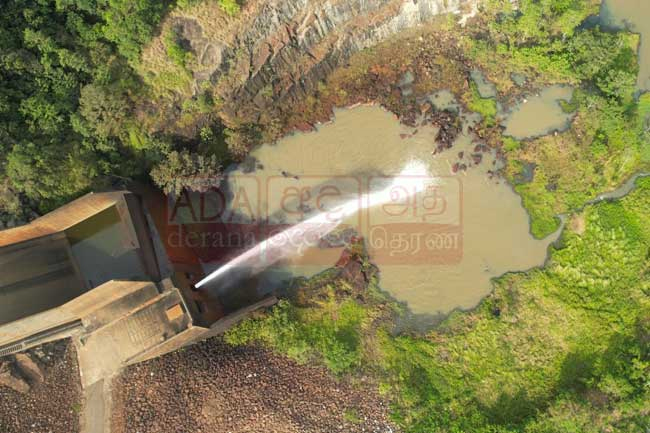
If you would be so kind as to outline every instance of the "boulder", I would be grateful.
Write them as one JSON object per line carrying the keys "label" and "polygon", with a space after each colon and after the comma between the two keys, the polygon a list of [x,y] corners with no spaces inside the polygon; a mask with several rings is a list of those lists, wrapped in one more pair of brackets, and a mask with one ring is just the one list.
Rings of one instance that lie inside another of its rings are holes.
{"label": "boulder", "polygon": [[19,393],[24,394],[30,391],[30,385],[23,379],[17,375],[16,375],[11,363],[5,362],[0,365],[0,386],[7,387]]}
{"label": "boulder", "polygon": [[43,381],[44,377],[42,372],[40,368],[32,359],[29,355],[23,353],[19,353],[15,355],[16,364],[22,375],[26,378],[32,383],[39,383]]}

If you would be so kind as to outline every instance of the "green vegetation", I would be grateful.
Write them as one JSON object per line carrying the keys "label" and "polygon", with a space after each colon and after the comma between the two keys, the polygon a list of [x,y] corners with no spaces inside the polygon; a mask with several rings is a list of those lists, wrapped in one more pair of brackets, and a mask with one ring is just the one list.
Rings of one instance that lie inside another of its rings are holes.
{"label": "green vegetation", "polygon": [[[598,27],[579,30],[575,29],[587,16],[596,12],[599,2],[590,0],[557,2],[551,1],[521,0],[519,10],[512,10],[509,1],[495,0],[488,3],[488,10],[474,29],[474,35],[463,37],[465,49],[504,93],[511,90],[510,73],[524,73],[537,85],[559,82],[577,86],[573,101],[563,105],[564,110],[575,111],[575,119],[571,129],[558,137],[548,136],[517,145],[510,141],[503,141],[508,157],[507,175],[513,183],[520,174],[521,162],[537,163],[532,182],[516,187],[532,217],[533,233],[539,237],[547,236],[559,226],[553,215],[578,209],[601,191],[613,188],[635,172],[648,166],[648,135],[645,126],[647,95],[638,103],[633,99],[638,68],[635,51],[638,41],[637,35],[603,32]],[[480,112],[485,108],[476,103],[475,89],[471,89],[470,108]]]}
{"label": "green vegetation", "polygon": [[[218,0],[219,6],[228,14],[232,16],[236,15],[240,10],[240,3],[236,0]],[[177,7],[182,9],[186,9],[205,0],[178,0],[176,3]]]}
{"label": "green vegetation", "polygon": [[[517,193],[521,195],[524,207],[527,209],[531,219],[531,232],[535,237],[542,238],[558,229],[560,223],[555,210],[558,200],[555,192],[550,190],[548,186],[550,182],[546,177],[542,169],[535,168],[536,172],[533,182],[520,184],[515,184],[515,189]],[[512,169],[520,166],[516,160],[509,163],[508,169]]]}
{"label": "green vegetation", "polygon": [[495,125],[497,111],[496,100],[493,98],[482,98],[475,83],[471,81],[470,86],[471,90],[469,99],[467,102],[468,109],[481,115],[486,126],[491,127]]}
{"label": "green vegetation", "polygon": [[[574,99],[562,107],[576,116],[572,126],[566,133],[522,142],[497,135],[507,156],[506,175],[520,194],[532,218],[532,232],[540,238],[558,229],[557,213],[574,212],[545,269],[503,276],[494,282],[495,290],[472,313],[456,312],[425,335],[391,335],[392,313],[380,303],[356,303],[353,315],[342,307],[353,301],[331,297],[322,305],[284,302],[266,317],[248,320],[229,333],[228,340],[235,345],[257,341],[304,361],[316,357],[338,374],[368,374],[382,381],[381,388],[393,402],[393,417],[407,432],[538,433],[642,432],[650,429],[650,225],[650,179],[640,179],[636,190],[621,201],[582,206],[600,192],[619,184],[634,172],[648,167],[650,151],[650,95],[635,98],[637,36],[621,33],[606,33],[597,28],[575,30],[587,16],[597,11],[598,1],[555,1],[521,0],[516,12],[508,0],[494,0],[470,34],[463,36],[463,48],[504,94],[515,94],[510,73],[524,73],[535,87],[553,83],[569,83],[576,87]],[[485,127],[494,126],[495,101],[482,99],[472,83],[463,96],[468,108],[483,115]],[[340,347],[349,347],[345,353],[357,360],[353,363],[331,363],[340,353]],[[365,317],[342,335],[332,331],[360,317]],[[322,325],[326,339],[303,330]]]}
{"label": "green vegetation", "polygon": [[222,9],[227,13],[230,15],[235,15],[240,11],[240,7],[237,1],[235,0],[219,0],[219,4]]}
{"label": "green vegetation", "polygon": [[[299,114],[278,120],[272,112],[253,123],[229,117],[227,132],[218,116],[221,102],[208,81],[197,91],[192,73],[198,61],[181,27],[159,21],[173,8],[209,8],[198,0],[173,2],[146,0],[130,1],[121,0],[36,2],[12,0],[4,7],[3,28],[0,32],[3,86],[0,95],[0,215],[20,215],[25,210],[48,211],[91,189],[110,185],[118,179],[146,179],[149,172],[158,164],[168,164],[157,172],[169,171],[170,162],[183,151],[218,159],[218,166],[245,156],[251,147],[263,140],[273,139],[287,126],[304,124]],[[606,33],[597,28],[575,30],[585,17],[597,11],[597,0],[546,1],[522,0],[514,11],[510,0],[492,0],[469,30],[454,29],[461,50],[494,82],[501,93],[513,94],[511,72],[523,73],[534,87],[557,81],[577,86],[574,100],[563,107],[576,113],[573,128],[560,136],[519,142],[500,137],[508,157],[507,175],[510,181],[522,176],[518,169],[533,161],[538,165],[531,180],[516,185],[532,218],[533,233],[540,238],[558,228],[555,214],[574,210],[601,191],[615,186],[635,171],[650,165],[649,96],[633,100],[638,37],[627,33]],[[323,120],[330,115],[324,104],[355,103],[361,88],[354,84],[358,78],[389,84],[403,73],[397,70],[404,59],[391,59],[389,64],[359,64],[335,75],[346,83],[333,90],[322,88],[318,97],[308,97],[295,108]],[[445,45],[430,46],[427,54],[440,67],[426,80],[416,86],[419,91],[433,90],[437,79],[462,96],[470,109],[483,115],[485,127],[496,130],[496,100],[481,98],[474,84],[461,91],[462,68],[445,53]],[[402,99],[389,94],[380,101],[395,112],[404,109]],[[218,6],[229,15],[237,14],[240,4],[234,0],[219,0]],[[189,159],[175,159],[189,163],[184,172],[207,173]],[[401,49],[400,56],[420,56],[422,51]],[[358,57],[366,60],[376,58],[378,51],[369,50]],[[259,95],[271,100],[273,87],[267,85]],[[207,126],[214,133],[206,146],[206,136],[201,131]],[[167,187],[166,177],[157,175],[161,187]]]}
{"label": "green vegetation", "polygon": [[188,47],[181,43],[180,36],[176,31],[170,30],[165,36],[164,40],[166,47],[168,57],[178,66],[185,69],[187,68],[189,63],[193,61],[194,55]]}
{"label": "green vegetation", "polygon": [[[121,144],[132,118],[133,99],[138,97],[137,80],[126,60],[136,61],[139,52],[136,45],[145,42],[162,10],[159,2],[102,1],[97,3],[81,1],[37,2],[13,0],[3,5],[2,24],[0,32],[0,74],[3,84],[0,91],[0,175],[8,181],[3,184],[5,197],[31,201],[42,212],[59,205],[88,189],[100,175],[107,181],[112,175],[129,176],[140,170]],[[0,204],[0,211],[18,213],[4,199]]]}
{"label": "green vegetation", "polygon": [[321,359],[329,369],[335,373],[341,373],[360,366],[362,358],[361,343],[361,331],[367,316],[366,310],[352,300],[337,301],[330,295],[327,300],[316,308],[300,308],[282,300],[265,320],[251,320],[243,322],[240,326],[227,333],[226,340],[232,344],[244,344],[254,341],[261,341],[299,361],[305,362],[317,356]]}
{"label": "green vegetation", "polygon": [[[283,128],[329,118],[331,106],[377,99],[394,112],[407,115],[412,107],[392,86],[416,63],[428,74],[415,74],[414,94],[423,95],[444,86],[461,95],[468,108],[482,115],[486,140],[501,146],[507,158],[505,173],[530,213],[532,233],[540,238],[558,229],[557,213],[572,213],[568,227],[545,268],[498,278],[494,293],[470,313],[455,313],[424,336],[392,336],[390,327],[399,308],[384,298],[372,283],[361,299],[346,282],[336,279],[323,286],[309,302],[283,301],[267,315],[245,321],[225,335],[230,344],[262,343],[301,362],[319,360],[338,376],[362,373],[374,375],[393,402],[394,419],[409,432],[534,433],[641,432],[650,427],[650,179],[639,180],[637,190],[621,201],[581,207],[600,192],[618,185],[637,170],[650,168],[650,93],[635,99],[638,36],[577,27],[598,9],[598,0],[488,0],[482,13],[467,29],[449,28],[452,40],[393,41],[360,53],[332,75],[281,120],[263,110],[254,122],[231,118],[227,131],[216,113],[221,103],[208,80],[195,90],[192,68],[199,63],[182,29],[159,24],[171,8],[199,7],[200,0],[159,1],[151,0],[7,0],[0,19],[0,216],[26,217],[27,211],[46,212],[93,188],[110,185],[118,179],[151,179],[167,193],[209,187],[232,158],[243,158],[254,144],[277,135]],[[481,98],[474,82],[465,87],[466,61],[482,69],[503,96],[517,96],[522,92],[511,81],[511,73],[524,74],[532,90],[556,82],[575,86],[574,98],[562,108],[576,114],[571,128],[562,134],[521,141],[502,136],[496,122],[497,100]],[[220,9],[235,16],[241,7],[236,0],[218,0]],[[274,96],[274,85],[267,85],[258,95],[266,101]],[[360,416],[352,411],[344,415],[352,423]],[[174,128],[160,127],[171,118]],[[243,49],[235,56],[249,56]]]}
{"label": "green vegetation", "polygon": [[[46,212],[93,188],[103,187],[122,179],[146,179],[151,168],[162,161],[169,165],[171,150],[194,151],[197,147],[209,152],[203,156],[209,161],[224,145],[221,131],[215,136],[222,139],[221,145],[204,146],[200,136],[182,142],[160,134],[151,135],[136,109],[152,99],[151,91],[137,72],[142,49],[156,33],[159,22],[171,6],[170,2],[158,0],[102,0],[95,2],[76,0],[42,1],[11,0],[3,4],[0,31],[0,173],[0,220],[12,218],[26,219],[31,212]],[[168,54],[185,69],[193,60],[193,54],[174,33],[168,39]],[[200,94],[187,113],[210,112],[211,97]],[[195,159],[181,159],[176,162],[189,162],[184,174],[195,168],[203,175],[206,171]],[[223,0],[222,6],[233,13],[238,4]],[[219,163],[212,164],[211,169],[225,161],[221,151]],[[179,76],[167,78],[177,81]]]}
{"label": "green vegetation", "polygon": [[179,195],[184,189],[188,189],[198,191],[206,191],[211,187],[216,186],[214,182],[220,179],[221,169],[219,161],[215,155],[209,156],[204,156],[200,154],[191,153],[186,150],[180,152],[174,151],[168,153],[165,160],[151,170],[151,176],[155,183],[161,187],[166,194]]}
{"label": "green vegetation", "polygon": [[619,203],[604,203],[587,209],[579,218],[584,218],[584,232],[568,232],[547,268],[524,275],[508,275],[497,282],[496,291],[474,314],[453,316],[426,341],[409,338],[385,339],[388,367],[397,378],[395,385],[401,392],[401,418],[414,426],[412,431],[501,431],[552,432],[643,431],[650,421],[648,402],[650,366],[650,348],[647,334],[648,308],[648,249],[650,245],[647,229],[642,234],[640,222],[650,217],[650,182],[644,180],[638,191]]}
{"label": "green vegetation", "polygon": [[333,372],[354,374],[352,368],[364,365],[364,371],[383,382],[382,388],[394,402],[393,418],[409,432],[491,432],[563,433],[630,432],[645,431],[650,425],[650,237],[650,178],[638,180],[638,188],[627,197],[617,202],[605,202],[589,207],[576,216],[546,268],[525,273],[506,275],[495,282],[495,291],[472,313],[455,313],[423,337],[406,336],[392,337],[385,326],[386,310],[380,302],[357,303],[347,298],[337,300],[331,295],[318,305],[299,307],[284,301],[266,317],[247,320],[228,333],[227,340],[235,345],[258,340],[303,361],[318,356]]}
{"label": "green vegetation", "polygon": [[509,152],[513,152],[519,150],[521,147],[521,142],[513,138],[508,136],[504,136],[503,139],[503,147],[504,151]]}
{"label": "green vegetation", "polygon": [[572,65],[566,54],[568,43],[575,35],[575,29],[587,17],[598,12],[599,0],[589,0],[567,1],[559,8],[559,2],[551,1],[522,0],[518,2],[520,8],[514,9],[510,0],[491,0],[486,3],[485,11],[471,34],[465,38],[466,49],[470,54],[485,70],[489,77],[495,79],[497,85],[503,88],[509,80],[511,72],[525,73],[528,77],[534,74],[546,81],[572,81]]}
{"label": "green vegetation", "polygon": [[[87,12],[97,14],[105,23],[101,28],[102,35],[110,41],[114,42],[120,53],[130,61],[137,64],[142,46],[150,40],[162,16],[171,0],[103,0],[97,2],[98,6],[96,10],[86,8]],[[81,9],[92,3],[81,0],[67,0],[62,3],[78,3],[77,5]]]}
{"label": "green vegetation", "polygon": [[362,421],[357,412],[357,411],[350,409],[349,409],[345,411],[344,415],[344,419],[354,424],[359,423]]}

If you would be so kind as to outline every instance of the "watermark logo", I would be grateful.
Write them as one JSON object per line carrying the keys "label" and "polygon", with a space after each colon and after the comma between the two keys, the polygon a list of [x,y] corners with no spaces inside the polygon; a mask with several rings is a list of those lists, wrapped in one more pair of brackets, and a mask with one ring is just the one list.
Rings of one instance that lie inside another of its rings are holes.
{"label": "watermark logo", "polygon": [[350,243],[361,224],[361,211],[363,204],[362,184],[359,178],[351,176],[274,176],[268,178],[266,184],[266,226],[268,230],[268,247],[265,251],[269,262],[292,259],[302,264],[333,264],[341,253],[335,249]]}
{"label": "watermark logo", "polygon": [[462,185],[458,177],[397,176],[389,178],[383,177],[374,177],[369,180],[370,191],[376,190],[390,181],[390,187],[385,196],[380,201],[369,206],[367,213],[367,225],[366,236],[368,249],[373,261],[379,264],[413,265],[418,264],[457,264],[462,258]]}
{"label": "watermark logo", "polygon": [[168,247],[190,250],[203,263],[222,264],[247,251],[254,251],[255,265],[276,263],[282,261],[310,265],[334,265],[343,248],[360,238],[364,239],[372,261],[380,265],[419,265],[452,264],[461,261],[463,240],[462,221],[462,184],[458,177],[435,177],[416,175],[382,176],[296,176],[284,174],[260,178],[251,175],[229,177],[228,181],[197,191],[185,191],[180,195],[168,198],[167,206],[168,226],[166,241]]}
{"label": "watermark logo", "polygon": [[192,259],[205,263],[224,263],[241,253],[253,247],[265,238],[262,218],[261,185],[257,176],[230,176],[229,182],[219,182],[199,190],[184,189],[180,194],[167,196],[166,210],[167,220],[167,228],[164,241],[171,256],[179,261]]}

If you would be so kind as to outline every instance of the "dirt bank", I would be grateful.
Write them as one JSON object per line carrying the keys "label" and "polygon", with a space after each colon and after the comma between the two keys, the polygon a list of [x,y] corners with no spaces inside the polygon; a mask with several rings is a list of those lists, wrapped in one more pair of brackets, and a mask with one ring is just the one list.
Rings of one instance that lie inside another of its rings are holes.
{"label": "dirt bank", "polygon": [[377,394],[375,385],[361,381],[337,380],[321,368],[299,365],[287,358],[275,355],[260,347],[231,347],[216,338],[184,350],[129,368],[114,383],[113,433],[227,432],[240,433],[393,432],[397,429],[388,422],[388,406]]}

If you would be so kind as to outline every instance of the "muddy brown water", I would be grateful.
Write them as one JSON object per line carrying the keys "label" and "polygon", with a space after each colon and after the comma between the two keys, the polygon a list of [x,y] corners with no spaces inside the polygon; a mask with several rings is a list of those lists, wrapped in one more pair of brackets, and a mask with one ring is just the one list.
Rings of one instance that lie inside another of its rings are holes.
{"label": "muddy brown water", "polygon": [[[259,186],[258,210],[277,223],[294,224],[313,213],[318,205],[315,191],[324,186],[335,186],[344,192],[337,200],[363,199],[365,192],[380,189],[386,184],[382,179],[396,175],[408,164],[416,161],[426,168],[426,180],[432,188],[412,196],[392,197],[387,206],[379,205],[358,211],[346,219],[340,230],[349,226],[364,236],[370,248],[371,257],[380,267],[380,286],[399,301],[405,302],[413,313],[431,315],[447,313],[454,309],[474,307],[491,289],[491,279],[509,271],[521,271],[544,264],[548,246],[555,236],[539,241],[531,236],[528,216],[518,195],[503,181],[489,174],[498,165],[491,151],[477,152],[471,136],[461,135],[452,149],[434,155],[436,128],[432,126],[405,127],[391,114],[376,106],[362,106],[353,109],[337,110],[334,122],[319,127],[317,132],[293,134],[272,145],[261,146],[252,152],[257,169],[252,172],[240,168],[229,174],[230,189],[235,191],[240,187],[251,188],[251,175]],[[340,253],[340,248],[305,247],[301,254],[274,268],[269,274],[285,279],[295,276],[309,276],[332,266]],[[300,190],[313,192],[313,199],[302,202],[303,216],[299,206],[288,206],[287,193]],[[389,240],[395,241],[407,237],[413,242],[394,243],[393,248],[386,248]],[[468,170],[453,170],[464,163]],[[439,200],[431,199],[431,192],[435,190]],[[434,241],[426,245],[426,236],[433,237]],[[390,237],[382,230],[388,229]]]}
{"label": "muddy brown water", "polygon": [[497,95],[496,87],[494,84],[487,80],[481,70],[477,69],[473,69],[471,72],[471,78],[475,84],[481,98],[495,98]]}
{"label": "muddy brown water", "polygon": [[650,91],[650,43],[648,40],[650,37],[650,1],[646,0],[604,0],[602,4],[600,14],[602,23],[608,27],[618,29],[626,29],[640,34],[641,40],[639,51],[639,65],[640,69],[637,84],[639,89],[643,91]]}
{"label": "muddy brown water", "polygon": [[561,131],[565,130],[569,127],[573,115],[564,111],[559,102],[572,100],[573,88],[567,86],[555,85],[541,90],[538,94],[532,95],[523,100],[512,109],[504,123],[506,128],[504,134],[519,139],[531,138],[546,135],[555,130]]}

